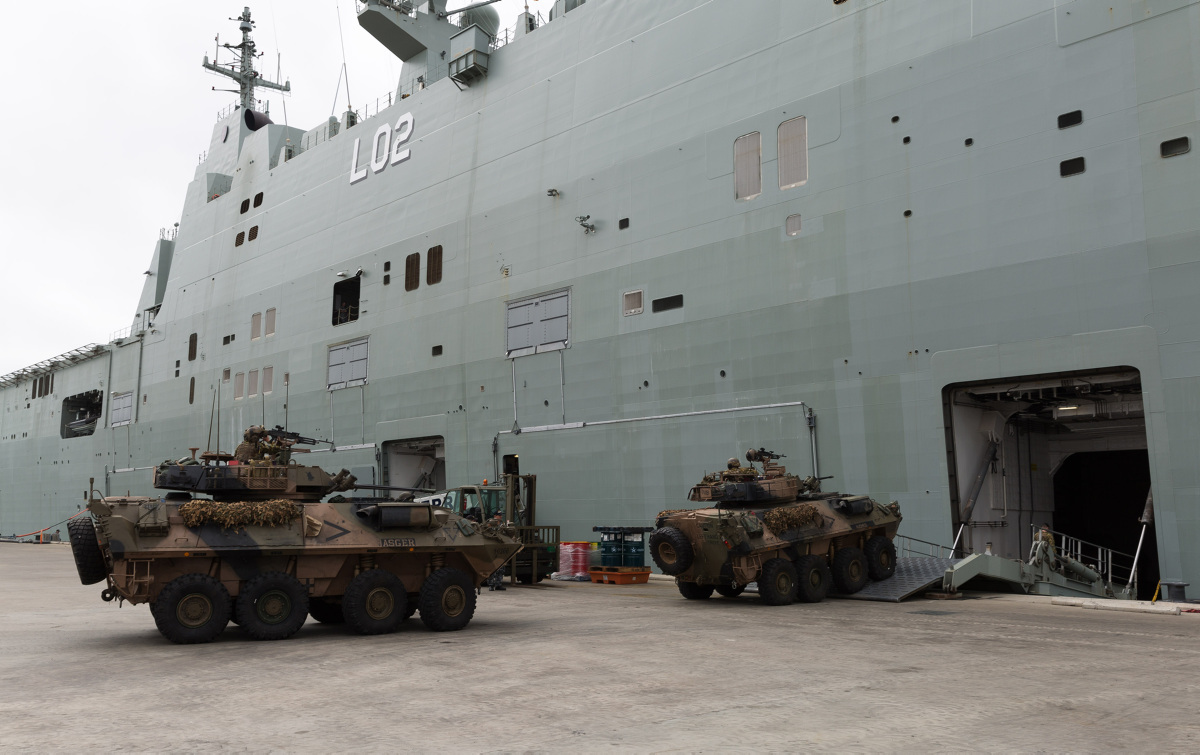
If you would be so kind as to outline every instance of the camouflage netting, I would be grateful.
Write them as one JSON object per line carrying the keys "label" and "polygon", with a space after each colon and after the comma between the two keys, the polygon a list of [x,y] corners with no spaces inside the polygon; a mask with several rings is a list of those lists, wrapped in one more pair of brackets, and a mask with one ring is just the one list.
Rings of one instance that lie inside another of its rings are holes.
{"label": "camouflage netting", "polygon": [[281,526],[299,518],[303,513],[302,506],[292,501],[279,499],[251,502],[220,502],[209,500],[194,499],[179,506],[179,512],[186,526],[197,527],[210,522],[218,524],[225,530],[232,530],[247,526]]}
{"label": "camouflage netting", "polygon": [[657,518],[668,517],[677,514],[682,513],[686,513],[694,510],[692,509],[673,509],[669,510],[663,510],[658,513]]}
{"label": "camouflage netting", "polygon": [[796,505],[782,506],[769,511],[763,518],[764,522],[769,529],[776,533],[798,528],[814,526],[822,522],[822,517],[818,508],[810,503],[802,503]]}

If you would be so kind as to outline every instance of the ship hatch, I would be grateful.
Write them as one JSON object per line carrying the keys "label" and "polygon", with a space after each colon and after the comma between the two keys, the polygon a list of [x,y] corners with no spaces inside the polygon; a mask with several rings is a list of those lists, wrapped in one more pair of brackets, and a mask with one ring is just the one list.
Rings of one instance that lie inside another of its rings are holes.
{"label": "ship hatch", "polygon": [[[445,442],[442,436],[392,441],[383,444],[384,453],[383,458],[386,465],[383,471],[384,484],[390,486],[444,490],[446,486],[445,471]],[[418,492],[414,494],[418,497],[424,494]]]}
{"label": "ship hatch", "polygon": [[[1048,523],[1053,531],[1130,556],[1122,567],[1120,554],[1112,572],[1117,582],[1129,571],[1142,529],[1141,519],[1151,485],[1141,374],[1129,366],[1085,372],[1011,377],[946,386],[943,392],[953,524],[963,552],[984,552],[990,543],[993,554],[1013,558],[1027,558],[1035,528]],[[1159,577],[1153,525],[1147,531],[1138,565],[1139,597],[1149,598]]]}

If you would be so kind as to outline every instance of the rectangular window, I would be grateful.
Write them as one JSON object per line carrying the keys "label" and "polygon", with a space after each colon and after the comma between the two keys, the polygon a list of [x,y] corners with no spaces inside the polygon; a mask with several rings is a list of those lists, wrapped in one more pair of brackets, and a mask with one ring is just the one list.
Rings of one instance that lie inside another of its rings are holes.
{"label": "rectangular window", "polygon": [[787,217],[785,223],[785,231],[788,236],[798,236],[801,231],[801,214],[794,214]]}
{"label": "rectangular window", "polygon": [[193,333],[189,336],[188,355],[188,361],[193,361],[196,359],[198,350],[198,333]]}
{"label": "rectangular window", "polygon": [[252,397],[258,395],[258,385],[259,371],[255,369],[249,371],[248,378],[248,396]]}
{"label": "rectangular window", "polygon": [[736,138],[734,148],[734,164],[735,198],[739,200],[749,200],[759,196],[762,191],[761,160],[761,135],[758,131]]}
{"label": "rectangular window", "polygon": [[806,117],[801,116],[784,122],[778,127],[778,166],[779,188],[785,190],[806,184],[808,177]]}
{"label": "rectangular window", "polygon": [[351,342],[329,347],[327,382],[327,390],[333,390],[366,384],[368,357],[368,340],[364,338]]}
{"label": "rectangular window", "polygon": [[263,368],[262,375],[262,392],[265,394],[270,394],[273,390],[273,366],[268,366]]}
{"label": "rectangular window", "polygon": [[1063,129],[1078,125],[1083,122],[1083,115],[1081,109],[1058,115],[1058,128]]}
{"label": "rectangular window", "polygon": [[1067,177],[1083,173],[1085,170],[1085,157],[1078,157],[1060,162],[1060,176]]}
{"label": "rectangular window", "polygon": [[415,290],[419,287],[420,265],[420,253],[414,253],[406,256],[405,269],[405,291],[411,291]]}
{"label": "rectangular window", "polygon": [[356,321],[359,316],[360,290],[360,279],[357,275],[334,284],[333,290],[333,303],[332,322],[334,326]]}
{"label": "rectangular window", "polygon": [[222,382],[229,382],[231,373],[231,370],[228,368],[224,368],[222,372]]}
{"label": "rectangular window", "polygon": [[440,244],[429,249],[427,255],[427,285],[433,285],[439,283],[442,279],[442,265],[443,249]]}
{"label": "rectangular window", "polygon": [[190,378],[189,393],[189,404],[193,404],[195,396],[195,378],[194,376]]}
{"label": "rectangular window", "polygon": [[276,308],[271,308],[265,311],[265,336],[271,336],[275,334],[276,312]]}
{"label": "rectangular window", "polygon": [[252,315],[251,328],[251,339],[254,340],[261,338],[262,318],[262,313],[255,313]]}
{"label": "rectangular window", "polygon": [[652,300],[652,312],[659,312],[682,308],[684,303],[683,294]]}
{"label": "rectangular window", "polygon": [[569,344],[568,331],[570,308],[570,290],[556,292],[509,303],[506,314],[506,353],[509,357],[564,348]]}
{"label": "rectangular window", "polygon": [[1165,141],[1160,144],[1160,153],[1161,157],[1166,158],[1184,154],[1190,151],[1190,137],[1182,137]]}
{"label": "rectangular window", "polygon": [[123,392],[125,393],[113,394],[110,404],[110,426],[115,427],[130,424],[132,419],[133,399],[133,392]]}
{"label": "rectangular window", "polygon": [[244,373],[239,372],[235,374],[234,383],[234,396],[235,400],[244,398]]}
{"label": "rectangular window", "polygon": [[629,316],[643,313],[643,293],[640,289],[636,291],[626,292],[623,296],[623,316]]}

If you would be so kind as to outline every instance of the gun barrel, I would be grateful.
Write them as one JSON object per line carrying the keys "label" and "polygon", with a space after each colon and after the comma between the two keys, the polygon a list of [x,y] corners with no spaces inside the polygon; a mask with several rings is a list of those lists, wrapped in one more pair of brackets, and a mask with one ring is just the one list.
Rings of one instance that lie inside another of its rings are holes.
{"label": "gun barrel", "polygon": [[370,490],[387,491],[391,490],[398,491],[412,492],[433,493],[438,491],[436,489],[393,486],[365,485],[356,484],[352,487],[357,490]]}

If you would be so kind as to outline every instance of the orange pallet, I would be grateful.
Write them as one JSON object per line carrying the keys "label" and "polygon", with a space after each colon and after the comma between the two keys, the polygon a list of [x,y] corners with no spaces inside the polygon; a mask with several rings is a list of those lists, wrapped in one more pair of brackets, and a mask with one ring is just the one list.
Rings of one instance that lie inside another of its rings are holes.
{"label": "orange pallet", "polygon": [[638,567],[596,567],[588,570],[592,583],[628,585],[633,584],[646,584],[651,570]]}

